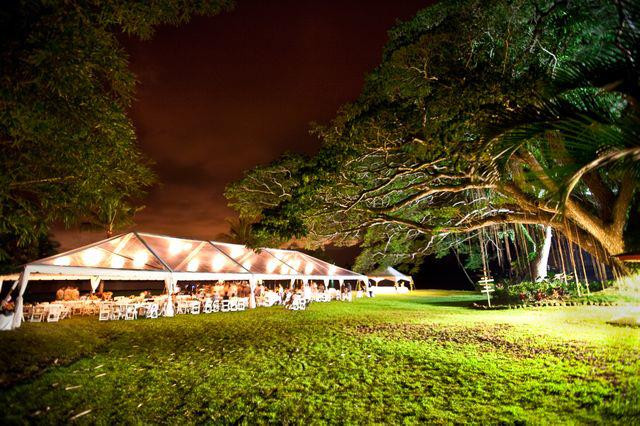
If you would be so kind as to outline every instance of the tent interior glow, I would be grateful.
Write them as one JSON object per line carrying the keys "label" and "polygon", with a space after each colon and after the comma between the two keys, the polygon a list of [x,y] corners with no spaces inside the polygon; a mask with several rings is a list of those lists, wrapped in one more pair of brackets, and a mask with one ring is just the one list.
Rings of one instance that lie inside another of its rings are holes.
{"label": "tent interior glow", "polygon": [[[297,251],[266,248],[254,250],[242,245],[223,243],[205,240],[193,240],[146,233],[130,232],[53,256],[28,263],[20,274],[0,276],[0,290],[4,281],[14,281],[13,287],[19,288],[15,311],[22,311],[23,295],[29,281],[60,280],[91,280],[92,292],[98,288],[100,281],[110,280],[141,281],[164,281],[169,294],[173,293],[178,281],[224,281],[243,280],[249,282],[253,291],[257,282],[261,280],[301,280],[306,284],[310,280],[323,281],[327,286],[332,279],[342,283],[346,280],[367,281],[368,277],[334,265]],[[256,306],[252,290],[250,300],[250,307]],[[14,326],[20,326],[19,314],[14,321]]]}

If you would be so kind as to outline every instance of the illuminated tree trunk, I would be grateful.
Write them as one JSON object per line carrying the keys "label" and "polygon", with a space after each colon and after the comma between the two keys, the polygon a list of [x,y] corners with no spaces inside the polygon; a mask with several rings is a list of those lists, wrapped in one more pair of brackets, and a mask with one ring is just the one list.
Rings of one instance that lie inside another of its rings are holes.
{"label": "illuminated tree trunk", "polygon": [[548,270],[548,263],[552,240],[552,227],[547,225],[545,228],[545,236],[543,244],[539,251],[537,256],[532,265],[533,279],[538,282],[546,278]]}

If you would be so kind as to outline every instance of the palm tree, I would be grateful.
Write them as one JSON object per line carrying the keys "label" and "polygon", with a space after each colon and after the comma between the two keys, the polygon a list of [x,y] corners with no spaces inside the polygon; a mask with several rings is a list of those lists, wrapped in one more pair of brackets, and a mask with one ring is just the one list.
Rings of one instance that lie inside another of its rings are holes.
{"label": "palm tree", "polygon": [[[595,218],[594,224],[603,229],[598,242],[608,256],[630,249],[625,243],[625,235],[630,233],[628,224],[629,210],[637,207],[634,201],[640,178],[640,3],[628,0],[615,1],[618,12],[618,28],[613,40],[595,52],[589,51],[587,56],[559,65],[553,75],[549,85],[533,106],[508,117],[500,117],[497,126],[490,129],[488,133],[498,145],[505,167],[512,155],[520,155],[523,149],[535,153],[538,170],[532,168],[527,172],[539,179],[546,179],[550,190],[545,202],[559,206],[566,217],[568,210],[578,207]],[[506,166],[503,173],[512,173]]]}
{"label": "palm tree", "polygon": [[146,206],[134,206],[122,196],[117,195],[113,196],[107,196],[103,197],[102,203],[89,212],[80,224],[82,229],[91,230],[103,230],[108,238],[114,235],[116,231],[132,226],[134,224],[133,219],[136,213],[142,210]]}
{"label": "palm tree", "polygon": [[221,233],[216,236],[217,241],[240,244],[251,246],[252,240],[253,242],[252,227],[253,221],[244,217],[239,217],[237,218],[226,218],[225,220],[229,226],[229,231],[225,233]]}

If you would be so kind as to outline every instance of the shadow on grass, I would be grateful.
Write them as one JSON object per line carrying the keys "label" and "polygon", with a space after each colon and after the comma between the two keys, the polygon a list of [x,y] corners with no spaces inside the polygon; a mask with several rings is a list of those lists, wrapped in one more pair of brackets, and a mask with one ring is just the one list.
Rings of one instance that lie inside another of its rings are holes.
{"label": "shadow on grass", "polygon": [[455,301],[435,300],[423,300],[415,302],[416,303],[424,305],[450,307],[468,308],[471,309],[472,302],[477,302],[483,299],[473,298],[475,299],[459,300]]}

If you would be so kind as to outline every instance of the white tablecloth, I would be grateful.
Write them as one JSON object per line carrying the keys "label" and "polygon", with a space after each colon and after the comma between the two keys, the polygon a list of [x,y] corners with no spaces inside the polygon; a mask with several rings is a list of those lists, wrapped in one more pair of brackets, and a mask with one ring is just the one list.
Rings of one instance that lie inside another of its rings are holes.
{"label": "white tablecloth", "polygon": [[13,314],[8,315],[0,314],[0,330],[11,330],[13,319]]}

